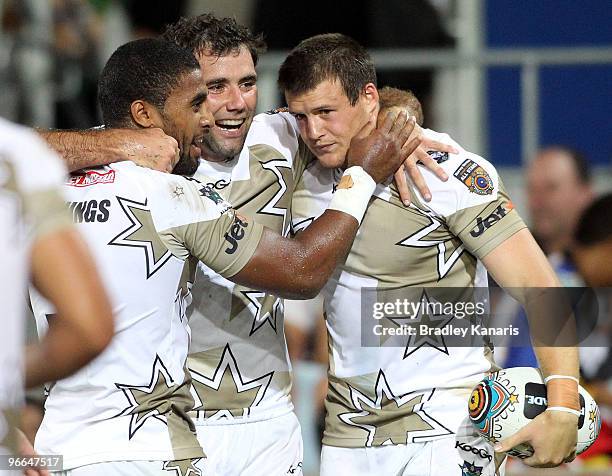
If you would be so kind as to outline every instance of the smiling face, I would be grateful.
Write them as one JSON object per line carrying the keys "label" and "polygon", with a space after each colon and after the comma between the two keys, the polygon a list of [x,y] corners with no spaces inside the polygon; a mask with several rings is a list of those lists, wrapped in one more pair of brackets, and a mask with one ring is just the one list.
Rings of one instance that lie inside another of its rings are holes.
{"label": "smiling face", "polygon": [[355,137],[367,135],[374,128],[378,109],[378,93],[375,86],[371,83],[366,84],[355,105],[351,104],[339,81],[327,79],[318,84],[315,88],[307,92],[297,94],[286,92],[286,98],[289,110],[296,118],[301,136],[308,147],[326,168],[335,168],[344,166],[351,140]]}
{"label": "smiling face", "polygon": [[196,171],[201,153],[201,145],[213,124],[213,118],[206,105],[207,91],[200,70],[195,70],[185,75],[175,88],[169,94],[160,113],[161,127],[166,134],[177,139],[180,151],[180,158],[172,173],[184,175],[191,175]]}
{"label": "smiling face", "polygon": [[254,63],[248,48],[242,46],[238,52],[233,52],[223,56],[212,55],[204,53],[197,56],[205,83],[209,92],[207,100],[207,106],[214,118],[214,125],[211,129],[210,134],[206,135],[202,144],[202,158],[212,161],[227,161],[239,154],[243,147],[247,134],[255,113],[257,98],[256,74]]}

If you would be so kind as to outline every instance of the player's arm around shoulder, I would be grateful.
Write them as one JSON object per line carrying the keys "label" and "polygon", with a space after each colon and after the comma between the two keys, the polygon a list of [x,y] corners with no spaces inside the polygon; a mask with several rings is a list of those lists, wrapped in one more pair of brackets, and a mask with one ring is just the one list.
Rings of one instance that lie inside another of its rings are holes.
{"label": "player's arm around shoulder", "polygon": [[179,150],[177,141],[158,128],[126,129],[106,129],[101,127],[87,130],[37,130],[38,134],[62,157],[69,171],[73,171],[123,161],[132,161],[142,166],[165,172],[171,172],[179,157]]}

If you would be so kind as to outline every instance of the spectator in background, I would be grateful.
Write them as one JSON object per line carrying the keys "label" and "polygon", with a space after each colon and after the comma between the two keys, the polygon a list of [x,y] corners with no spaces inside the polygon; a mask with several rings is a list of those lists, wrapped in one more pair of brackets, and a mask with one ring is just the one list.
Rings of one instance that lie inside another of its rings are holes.
{"label": "spectator in background", "polygon": [[575,268],[571,262],[568,251],[578,219],[583,211],[593,199],[594,195],[589,164],[586,158],[579,152],[565,146],[552,146],[540,150],[529,166],[527,172],[527,193],[529,212],[531,219],[531,228],[536,239],[548,257],[564,285],[576,285]]}
{"label": "spectator in background", "polygon": [[[541,149],[530,163],[526,173],[527,179],[526,193],[531,221],[530,229],[547,256],[561,283],[565,286],[580,286],[584,284],[569,254],[569,249],[577,222],[583,210],[592,201],[594,192],[591,181],[591,173],[588,161],[581,153],[565,146],[555,145]],[[519,329],[519,337],[511,338],[505,358],[500,360],[504,367],[526,366],[533,367],[538,365],[530,342],[527,318],[516,302],[503,299],[497,304],[499,308],[512,317],[512,324]]]}
{"label": "spectator in background", "polygon": [[96,113],[95,88],[98,71],[97,64],[97,54],[102,31],[101,18],[87,0],[57,0],[49,1],[27,0],[7,0],[2,7],[2,26],[12,39],[11,67],[19,99],[15,117],[19,122],[38,127],[84,128],[97,124]]}
{"label": "spectator in background", "polygon": [[576,230],[573,251],[572,255],[578,270],[585,282],[591,286],[612,287],[612,217],[610,213],[612,209],[612,193],[608,193],[594,201],[584,212],[580,218]]}
{"label": "spectator in background", "polygon": [[587,285],[595,287],[606,287],[606,290],[598,290],[600,309],[600,320],[594,334],[603,344],[599,347],[582,347],[580,351],[582,376],[588,389],[601,407],[603,420],[601,432],[597,442],[583,455],[587,465],[592,468],[612,467],[612,428],[610,424],[612,420],[612,354],[611,350],[612,322],[612,294],[609,289],[612,285],[612,214],[612,193],[608,193],[594,201],[584,212],[577,223],[572,252],[572,256],[578,271]]}

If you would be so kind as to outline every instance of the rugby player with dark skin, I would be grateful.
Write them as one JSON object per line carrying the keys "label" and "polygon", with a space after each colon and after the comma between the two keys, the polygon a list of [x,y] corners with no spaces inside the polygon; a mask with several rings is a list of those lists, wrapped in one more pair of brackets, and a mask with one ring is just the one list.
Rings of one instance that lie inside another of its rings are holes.
{"label": "rugby player with dark skin", "polygon": [[[232,281],[253,288],[273,292],[280,296],[294,298],[311,298],[319,292],[338,263],[346,257],[359,226],[357,217],[331,208],[312,224],[309,229],[296,238],[286,238],[277,233],[265,228],[254,254],[243,269],[232,277]],[[197,170],[201,153],[200,146],[205,135],[209,133],[214,120],[206,104],[208,91],[200,68],[194,56],[194,68],[180,80],[179,84],[169,90],[159,104],[155,104],[156,94],[147,93],[147,83],[122,97],[104,86],[118,83],[126,73],[118,67],[116,75],[100,82],[100,101],[105,122],[110,126],[131,129],[159,128],[177,141],[180,152],[180,158],[174,169],[175,173],[190,175]],[[346,159],[348,166],[360,166],[376,182],[381,182],[393,174],[420,143],[419,138],[409,139],[415,124],[414,118],[409,119],[406,113],[388,113],[372,133],[358,134],[351,143]],[[249,218],[239,218],[243,222]]]}

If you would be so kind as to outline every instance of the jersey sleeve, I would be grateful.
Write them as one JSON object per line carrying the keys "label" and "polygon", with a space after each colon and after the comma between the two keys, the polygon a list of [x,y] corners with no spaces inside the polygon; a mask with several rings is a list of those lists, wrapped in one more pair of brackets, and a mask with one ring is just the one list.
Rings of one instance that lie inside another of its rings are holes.
{"label": "jersey sleeve", "polygon": [[486,204],[470,207],[456,212],[448,221],[450,228],[461,240],[469,251],[478,258],[482,258],[517,232],[526,227],[507,194],[500,179],[496,199]]}
{"label": "jersey sleeve", "polygon": [[210,187],[194,180],[183,180],[173,183],[172,198],[166,197],[166,209],[159,213],[160,206],[155,206],[154,222],[162,241],[174,255],[182,259],[187,259],[191,254],[217,273],[228,278],[238,273],[248,262],[255,252],[261,238],[264,227],[239,214]]}
{"label": "jersey sleeve", "polygon": [[443,218],[451,233],[460,239],[468,251],[478,258],[482,258],[496,247],[526,226],[513,205],[494,166],[481,157],[461,149],[459,154],[450,156],[441,165],[449,175],[449,179],[446,183],[433,178],[429,171],[423,173],[429,177],[427,181],[432,193],[432,202],[428,205],[432,211]]}
{"label": "jersey sleeve", "polygon": [[66,179],[67,172],[61,160],[36,134],[26,128],[2,122],[2,128],[7,137],[0,147],[0,154],[3,158],[1,174],[5,182],[4,188],[20,195],[22,199],[24,216],[29,228],[32,238],[36,239],[62,228],[72,226],[72,221],[67,209],[62,191],[62,186]]}

